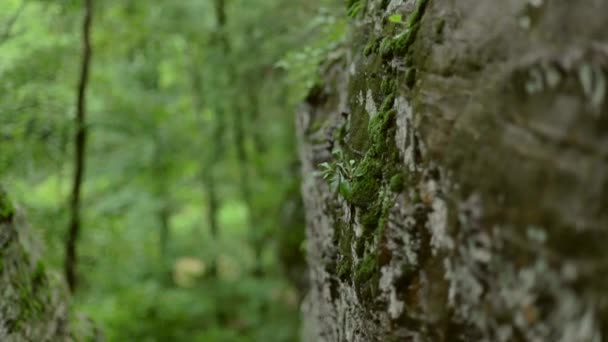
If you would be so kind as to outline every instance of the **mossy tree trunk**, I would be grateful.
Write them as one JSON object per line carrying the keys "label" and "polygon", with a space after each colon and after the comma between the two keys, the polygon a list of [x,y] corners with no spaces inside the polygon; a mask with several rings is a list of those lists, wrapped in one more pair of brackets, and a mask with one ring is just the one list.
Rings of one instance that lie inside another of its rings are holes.
{"label": "mossy tree trunk", "polygon": [[323,66],[324,83],[313,89],[297,116],[304,181],[302,187],[307,213],[308,258],[311,288],[304,306],[306,341],[601,341],[608,333],[608,177],[608,2],[599,0],[577,2],[549,1],[349,0],[348,12],[352,17],[352,35],[340,56]]}

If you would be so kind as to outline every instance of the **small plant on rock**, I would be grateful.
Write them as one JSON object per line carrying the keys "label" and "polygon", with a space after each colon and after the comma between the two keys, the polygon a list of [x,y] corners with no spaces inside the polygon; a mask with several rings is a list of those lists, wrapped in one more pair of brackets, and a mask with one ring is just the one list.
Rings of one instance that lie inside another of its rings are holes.
{"label": "small plant on rock", "polygon": [[353,177],[355,177],[355,160],[351,159],[347,161],[344,156],[343,152],[340,150],[334,150],[332,153],[335,159],[331,162],[324,162],[319,165],[319,174],[329,183],[331,190],[335,193],[340,193],[343,197],[348,197],[351,191],[351,187],[350,182]]}

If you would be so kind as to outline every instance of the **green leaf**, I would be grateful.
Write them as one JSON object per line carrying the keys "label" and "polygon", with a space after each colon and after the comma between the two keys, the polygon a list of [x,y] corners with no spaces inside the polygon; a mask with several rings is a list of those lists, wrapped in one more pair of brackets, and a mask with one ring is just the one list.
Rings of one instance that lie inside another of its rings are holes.
{"label": "green leaf", "polygon": [[339,191],[341,195],[348,198],[350,196],[351,192],[351,187],[349,182],[345,180],[346,181],[341,182],[339,186]]}
{"label": "green leaf", "polygon": [[403,23],[402,19],[402,15],[400,14],[394,14],[388,17],[389,21],[395,23]]}

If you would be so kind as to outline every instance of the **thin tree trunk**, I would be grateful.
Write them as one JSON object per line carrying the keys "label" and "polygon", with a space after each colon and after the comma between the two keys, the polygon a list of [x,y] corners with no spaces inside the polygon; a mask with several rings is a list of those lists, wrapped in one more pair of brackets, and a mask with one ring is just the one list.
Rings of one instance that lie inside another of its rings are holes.
{"label": "thin tree trunk", "polygon": [[[256,262],[254,270],[254,275],[259,276],[263,276],[263,270],[261,266],[261,260],[263,249],[266,244],[268,237],[268,233],[265,229],[260,218],[263,213],[259,212],[260,208],[255,208],[253,200],[250,194],[254,193],[248,181],[250,172],[261,178],[265,178],[264,169],[264,161],[262,157],[266,150],[259,124],[259,107],[259,93],[257,89],[249,89],[247,92],[247,116],[242,116],[250,121],[248,123],[251,128],[250,132],[253,145],[252,156],[248,159],[246,154],[241,158],[242,172],[241,171],[244,196],[246,199],[250,212],[249,220],[251,241],[254,251]],[[245,135],[236,143],[244,149],[245,143]],[[242,121],[237,125],[241,130],[243,125]],[[250,82],[255,82],[253,78]]]}
{"label": "thin tree trunk", "polygon": [[[202,184],[204,186],[208,203],[207,211],[208,225],[213,242],[217,242],[219,234],[218,212],[220,204],[215,185],[215,175],[214,170],[218,163],[224,150],[223,141],[224,130],[225,126],[223,116],[219,114],[215,121],[212,134],[212,138],[214,142],[210,157],[207,163],[203,163],[202,167],[203,171],[201,175]],[[193,61],[192,68],[192,94],[195,112],[198,124],[202,131],[204,127],[201,116],[203,108],[203,103],[201,99],[202,89],[202,81]],[[213,278],[217,273],[217,265],[216,258],[214,257],[209,263],[210,265],[208,274]]]}
{"label": "thin tree trunk", "polygon": [[81,71],[77,91],[76,125],[75,146],[75,169],[70,204],[71,216],[66,244],[65,272],[68,285],[71,292],[75,291],[77,283],[77,258],[76,247],[78,238],[81,228],[81,187],[83,182],[85,167],[86,127],[86,91],[89,75],[90,63],[92,51],[91,46],[90,35],[92,19],[93,5],[93,0],[85,0],[84,7],[84,15],[82,37],[83,49]]}
{"label": "thin tree trunk", "polygon": [[155,157],[153,165],[153,171],[157,181],[155,189],[155,195],[160,203],[156,213],[158,220],[159,228],[159,249],[162,264],[166,263],[167,253],[170,242],[170,227],[171,207],[169,191],[170,193],[170,185],[167,179],[169,168],[166,158],[167,158],[167,153],[162,140],[159,135],[156,135],[154,139],[155,153],[154,152]]}
{"label": "thin tree trunk", "polygon": [[[254,251],[255,259],[254,274],[261,275],[261,270],[260,263],[262,247],[261,238],[254,229],[257,227],[253,203],[251,193],[251,186],[249,180],[249,159],[246,147],[246,136],[244,128],[244,123],[246,119],[245,111],[238,108],[234,108],[234,113],[233,126],[235,143],[240,173],[239,178],[242,197],[248,209],[248,224],[250,231],[250,238]],[[215,0],[216,17],[220,44],[226,60],[231,61],[231,48],[230,43],[226,31],[227,18],[226,11],[226,4],[224,0]],[[237,79],[233,65],[228,65],[227,70],[227,76],[229,83]]]}
{"label": "thin tree trunk", "polygon": [[169,206],[167,204],[163,204],[163,205],[158,212],[158,216],[160,224],[160,232],[159,236],[160,244],[161,258],[166,261],[168,254],[168,249],[170,237],[170,220],[171,214]]}
{"label": "thin tree trunk", "polygon": [[155,151],[155,157],[152,169],[157,180],[154,194],[159,201],[159,205],[156,210],[156,216],[159,227],[158,237],[159,246],[159,263],[161,266],[161,276],[163,281],[167,284],[171,284],[171,277],[172,261],[170,252],[171,238],[171,224],[170,220],[172,215],[171,188],[168,178],[169,177],[170,167],[167,158],[168,154],[163,141],[159,135],[155,135],[154,141]]}
{"label": "thin tree trunk", "polygon": [[[203,174],[203,182],[206,188],[208,204],[208,212],[207,214],[209,227],[212,239],[217,242],[219,235],[219,228],[218,215],[220,206],[220,202],[216,186],[216,169],[224,153],[224,138],[226,127],[225,108],[218,106],[215,112],[215,120],[213,128],[212,137],[214,142],[210,160]],[[214,4],[216,17],[219,43],[222,53],[227,60],[231,52],[230,45],[225,31],[227,19],[226,12],[226,4],[224,0],[215,0]],[[210,263],[210,268],[209,275],[213,277],[217,274],[217,261],[214,255],[214,259]],[[201,81],[197,73],[194,90],[200,93]],[[229,80],[232,79],[231,74],[232,67],[230,64],[226,72]]]}
{"label": "thin tree trunk", "polygon": [[170,249],[169,249],[171,238],[171,228],[170,221],[172,212],[170,204],[168,201],[168,195],[167,191],[164,191],[164,195],[161,195],[161,201],[163,202],[157,213],[160,226],[159,237],[160,258],[161,272],[161,279],[164,283],[169,285],[172,284],[172,265],[173,261],[171,258]]}
{"label": "thin tree trunk", "polygon": [[[219,234],[218,214],[219,210],[219,202],[215,186],[215,182],[212,175],[206,178],[206,183],[205,187],[207,192],[208,207],[208,211],[207,215],[211,236],[214,242],[217,242]],[[210,262],[209,275],[213,277],[217,275],[217,259],[215,254]]]}
{"label": "thin tree trunk", "polygon": [[224,0],[215,0],[214,5],[215,5],[215,9],[217,24],[217,28],[220,34],[219,38],[222,45],[223,51],[226,55],[229,53],[230,48],[227,36],[226,37],[225,30],[227,21],[226,10],[226,4]]}
{"label": "thin tree trunk", "polygon": [[[253,89],[249,91],[248,100],[249,98],[249,111],[250,115],[249,118],[251,125],[253,128],[253,143],[256,155],[262,155],[266,151],[266,147],[264,141],[262,133],[260,129],[259,95],[258,92]],[[250,84],[255,84],[254,81]],[[258,162],[256,165],[260,164]]]}
{"label": "thin tree trunk", "polygon": [[239,165],[239,172],[241,192],[243,200],[248,209],[248,221],[250,240],[254,253],[255,262],[253,272],[257,276],[262,276],[261,257],[263,246],[263,232],[257,231],[260,227],[257,223],[257,215],[254,209],[251,186],[249,179],[250,175],[250,162],[245,143],[246,138],[245,131],[243,126],[244,116],[240,114],[243,110],[237,110],[233,121],[234,127],[234,136],[237,154],[237,158]]}

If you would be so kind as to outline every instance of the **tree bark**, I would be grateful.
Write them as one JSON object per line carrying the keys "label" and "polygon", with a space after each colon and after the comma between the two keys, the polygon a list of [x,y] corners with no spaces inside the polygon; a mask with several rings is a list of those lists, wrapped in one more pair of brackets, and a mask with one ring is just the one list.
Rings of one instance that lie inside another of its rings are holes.
{"label": "tree bark", "polygon": [[91,55],[92,51],[90,37],[92,18],[93,4],[93,0],[85,0],[83,9],[84,17],[82,28],[82,57],[80,77],[77,89],[76,123],[75,146],[74,176],[70,204],[70,213],[71,217],[66,242],[65,273],[68,285],[71,292],[75,291],[77,284],[77,243],[81,228],[81,197],[82,193],[81,189],[83,181],[85,169],[86,131],[86,93],[89,74]]}
{"label": "tree bark", "polygon": [[608,237],[608,42],[608,2],[589,0],[578,3],[547,1],[349,0],[349,13],[353,16],[350,40],[323,67],[324,83],[312,91],[297,116],[303,179],[302,190],[307,212],[307,248],[311,288],[304,306],[304,341],[599,341],[608,336],[608,250],[603,246]]}

